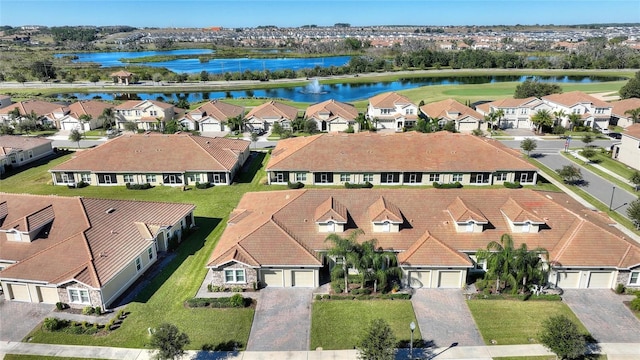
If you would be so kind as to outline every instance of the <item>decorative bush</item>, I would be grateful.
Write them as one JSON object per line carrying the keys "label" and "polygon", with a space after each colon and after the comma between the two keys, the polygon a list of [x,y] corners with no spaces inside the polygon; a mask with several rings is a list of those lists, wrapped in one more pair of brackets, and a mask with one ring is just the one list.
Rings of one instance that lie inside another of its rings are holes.
{"label": "decorative bush", "polygon": [[244,298],[239,294],[234,294],[234,295],[230,297],[229,302],[233,307],[242,307],[244,303]]}
{"label": "decorative bush", "polygon": [[192,308],[202,307],[223,308],[230,308],[247,307],[252,304],[252,298],[245,298],[239,294],[235,294],[231,297],[219,298],[194,298],[187,300],[186,305]]}
{"label": "decorative bush", "polygon": [[196,182],[195,185],[196,188],[199,189],[205,189],[213,187],[213,184],[212,184],[208,182],[200,183],[201,182]]}
{"label": "decorative bush", "polygon": [[231,288],[231,291],[236,293],[243,292],[244,290],[244,288],[240,286],[235,286]]}
{"label": "decorative bush", "polygon": [[504,187],[512,189],[515,189],[522,188],[522,184],[521,186],[520,182],[504,182]]}
{"label": "decorative bush", "polygon": [[343,283],[342,279],[338,279],[331,282],[331,287],[335,294],[336,293],[340,293],[344,292],[344,281]]}
{"label": "decorative bush", "polygon": [[103,315],[102,314],[102,308],[99,306],[98,306],[94,308],[94,311],[97,316]]}
{"label": "decorative bush", "polygon": [[348,189],[353,189],[368,188],[372,188],[373,186],[374,185],[369,182],[368,181],[362,184],[358,183],[353,183],[345,182],[344,186]]}
{"label": "decorative bush", "polygon": [[640,311],[640,296],[630,302],[630,308],[635,311]]}
{"label": "decorative bush", "polygon": [[294,182],[296,183],[287,182],[287,187],[290,189],[299,189],[304,187],[304,184],[301,182]]}
{"label": "decorative bush", "polygon": [[82,309],[82,314],[85,315],[90,315],[94,314],[95,310],[92,306],[87,306]]}
{"label": "decorative bush", "polygon": [[450,183],[442,183],[434,182],[433,185],[434,188],[443,189],[458,188],[462,188],[463,186],[460,182]]}
{"label": "decorative bush", "polygon": [[136,184],[126,183],[126,188],[132,190],[144,190],[149,189],[152,187],[151,184],[147,183],[141,184]]}
{"label": "decorative bush", "polygon": [[83,188],[89,186],[90,184],[84,181],[81,181],[76,184],[76,188]]}
{"label": "decorative bush", "polygon": [[68,307],[67,304],[61,302],[57,302],[56,305],[56,309],[60,311],[66,309]]}
{"label": "decorative bush", "polygon": [[370,289],[366,288],[363,288],[359,289],[353,289],[351,292],[351,294],[356,295],[367,295],[371,294],[372,291]]}
{"label": "decorative bush", "polygon": [[624,284],[620,283],[619,282],[616,286],[615,291],[616,294],[623,294],[625,292],[625,288]]}
{"label": "decorative bush", "polygon": [[56,318],[45,318],[44,322],[43,323],[43,328],[47,331],[56,331],[67,325],[67,322]]}

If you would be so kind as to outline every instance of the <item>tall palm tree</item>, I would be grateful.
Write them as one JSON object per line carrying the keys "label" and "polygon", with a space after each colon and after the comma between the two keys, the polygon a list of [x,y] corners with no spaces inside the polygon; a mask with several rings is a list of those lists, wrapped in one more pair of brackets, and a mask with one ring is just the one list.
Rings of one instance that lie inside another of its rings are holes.
{"label": "tall palm tree", "polygon": [[333,246],[329,249],[328,254],[333,257],[342,259],[342,268],[334,267],[334,271],[332,271],[332,280],[340,277],[344,277],[344,292],[348,294],[348,269],[350,265],[354,265],[359,262],[359,255],[357,251],[358,244],[357,241],[357,237],[364,232],[359,229],[352,232],[346,237],[342,237],[335,233],[330,234],[324,241],[333,243]]}
{"label": "tall palm tree", "polygon": [[531,120],[536,126],[536,132],[540,132],[543,126],[552,126],[553,124],[553,119],[551,114],[548,110],[544,109],[540,110],[536,113],[536,114],[532,116]]}
{"label": "tall palm tree", "polygon": [[494,112],[493,111],[494,116],[494,120],[497,120],[497,127],[500,128],[501,124],[501,120],[504,116],[504,114],[505,114],[503,109],[499,109]]}
{"label": "tall palm tree", "polygon": [[566,115],[566,114],[563,109],[559,109],[561,110],[554,111],[553,114],[555,118],[555,121],[554,125],[561,125],[562,121],[562,117],[563,119]]}
{"label": "tall palm tree", "polygon": [[548,250],[539,247],[531,250],[529,250],[525,242],[516,250],[515,270],[518,282],[522,287],[522,292],[526,291],[527,287],[530,283],[542,284],[546,278],[547,272],[547,266],[541,257],[541,255],[548,258]]}
{"label": "tall palm tree", "polygon": [[492,241],[487,245],[486,249],[482,249],[477,252],[477,256],[478,260],[486,260],[487,264],[487,275],[489,278],[496,277],[496,292],[500,292],[501,286],[500,287],[501,281],[510,284],[514,289],[517,285],[517,280],[514,274],[513,270],[515,266],[516,254],[512,237],[508,234],[503,234],[500,239],[500,242]]}
{"label": "tall palm tree", "polygon": [[115,123],[116,116],[115,111],[110,106],[109,108],[105,108],[99,117],[99,118],[103,123],[103,127],[108,130],[112,128]]}
{"label": "tall palm tree", "polygon": [[581,118],[580,114],[572,113],[568,115],[568,117],[570,124],[570,130],[573,130],[575,127],[580,125],[581,121],[582,118]]}
{"label": "tall palm tree", "polygon": [[89,114],[83,114],[79,116],[79,119],[82,124],[82,129],[84,132],[84,124],[86,123],[90,123],[92,119],[92,116]]}
{"label": "tall palm tree", "polygon": [[635,108],[637,109],[632,109],[625,111],[625,114],[630,116],[630,119],[631,117],[633,123],[638,123],[640,120],[640,108]]}

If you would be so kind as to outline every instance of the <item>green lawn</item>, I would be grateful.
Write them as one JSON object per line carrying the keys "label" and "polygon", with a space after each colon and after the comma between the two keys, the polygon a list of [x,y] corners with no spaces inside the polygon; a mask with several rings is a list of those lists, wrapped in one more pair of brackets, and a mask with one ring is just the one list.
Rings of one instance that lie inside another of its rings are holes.
{"label": "green lawn", "polygon": [[[616,170],[611,169],[612,165],[612,162],[617,162],[599,153],[591,159],[594,162],[583,162],[572,156],[566,153],[562,153],[562,155],[571,161],[581,166],[585,166],[590,171],[603,178],[608,180],[612,182],[619,187],[633,193],[635,189],[627,183],[620,180],[603,171],[597,167],[592,165],[596,164],[610,169],[611,171],[616,172]],[[610,166],[603,166],[605,162]]]}
{"label": "green lawn", "polygon": [[257,157],[252,170],[240,177],[239,183],[233,186],[220,186],[204,190],[183,191],[179,188],[158,186],[152,189],[140,191],[128,190],[124,187],[103,187],[91,186],[80,189],[70,189],[65,186],[53,186],[46,170],[72,156],[67,155],[42,165],[24,171],[0,181],[1,191],[40,194],[74,195],[92,197],[192,203],[196,205],[195,216],[198,230],[179,247],[176,258],[125,310],[131,313],[120,328],[105,336],[73,335],[35,330],[30,336],[33,342],[143,348],[148,341],[147,328],[166,322],[174,323],[189,335],[191,342],[188,349],[200,349],[203,344],[217,344],[229,341],[236,341],[246,347],[254,313],[254,309],[186,309],[183,304],[185,300],[194,296],[206,273],[205,264],[221,233],[228,215],[246,191],[260,190],[259,179],[265,175],[262,169],[254,178],[253,173],[266,164],[266,158],[263,154]]}
{"label": "green lawn", "polygon": [[565,315],[577,324],[581,331],[587,334],[587,330],[576,317],[566,304],[558,301],[527,301],[505,300],[471,300],[467,303],[483,338],[486,344],[491,344],[491,340],[496,340],[498,345],[530,344],[532,338],[534,343],[538,343],[538,335],[542,328],[542,323],[546,318],[556,315]]}
{"label": "green lawn", "polygon": [[[390,325],[398,341],[411,339],[409,325],[412,321],[417,323],[411,302],[407,300],[372,300],[366,301],[332,300],[330,301],[314,301],[312,311],[311,334],[311,350],[321,346],[324,350],[345,349],[352,349],[356,346],[372,320],[382,318]],[[418,326],[414,332],[414,339],[422,338]]]}

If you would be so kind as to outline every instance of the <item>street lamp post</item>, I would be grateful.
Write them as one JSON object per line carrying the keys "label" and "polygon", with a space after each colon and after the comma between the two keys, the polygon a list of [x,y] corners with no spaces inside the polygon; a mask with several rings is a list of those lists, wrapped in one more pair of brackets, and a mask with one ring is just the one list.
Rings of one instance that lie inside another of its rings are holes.
{"label": "street lamp post", "polygon": [[614,186],[613,185],[612,190],[611,198],[610,200],[609,211],[613,210],[612,209],[613,202],[615,190],[617,188]]}
{"label": "street lamp post", "polygon": [[413,333],[415,329],[416,326],[414,322],[412,321],[409,326],[411,331],[410,346],[410,359],[413,360]]}

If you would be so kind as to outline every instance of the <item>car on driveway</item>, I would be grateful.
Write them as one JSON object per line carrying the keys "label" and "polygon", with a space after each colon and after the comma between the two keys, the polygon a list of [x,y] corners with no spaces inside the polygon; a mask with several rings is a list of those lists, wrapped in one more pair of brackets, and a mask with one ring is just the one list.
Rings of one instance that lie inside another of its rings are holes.
{"label": "car on driveway", "polygon": [[616,139],[621,139],[622,135],[621,133],[615,132],[611,132],[607,135],[610,137]]}

